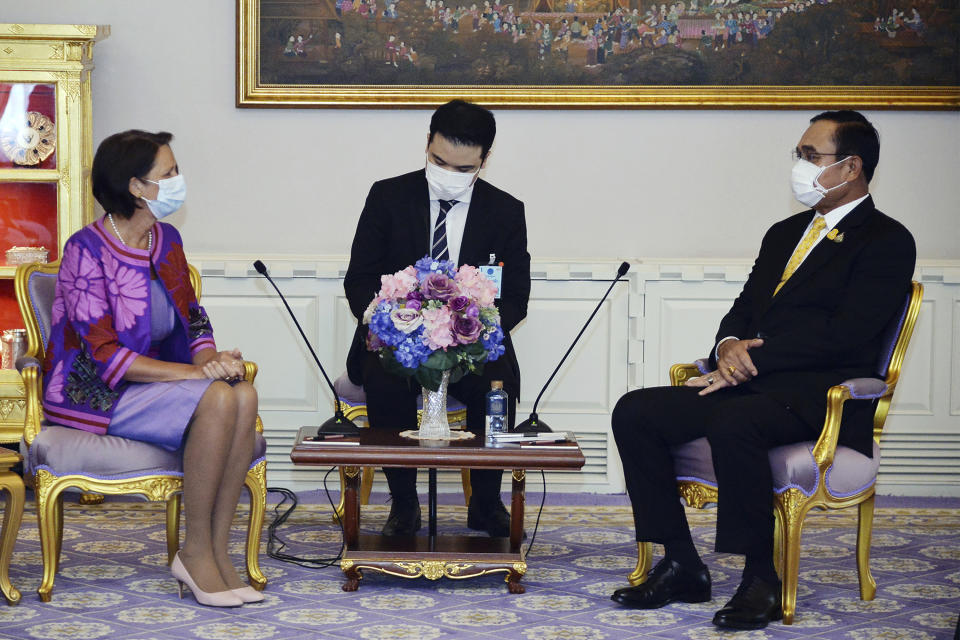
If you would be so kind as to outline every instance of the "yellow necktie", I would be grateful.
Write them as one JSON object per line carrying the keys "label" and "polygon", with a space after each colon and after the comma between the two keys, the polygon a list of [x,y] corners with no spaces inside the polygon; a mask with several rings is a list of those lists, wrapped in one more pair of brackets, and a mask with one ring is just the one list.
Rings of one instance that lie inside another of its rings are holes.
{"label": "yellow necktie", "polygon": [[793,253],[784,270],[779,283],[776,288],[773,294],[775,296],[800,265],[803,259],[810,250],[827,224],[822,216],[817,216],[814,221],[813,224]]}

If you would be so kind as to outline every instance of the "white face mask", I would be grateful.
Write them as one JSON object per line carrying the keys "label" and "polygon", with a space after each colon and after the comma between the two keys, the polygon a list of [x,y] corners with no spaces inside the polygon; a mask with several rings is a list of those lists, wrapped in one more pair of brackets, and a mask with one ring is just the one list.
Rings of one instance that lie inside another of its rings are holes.
{"label": "white face mask", "polygon": [[849,184],[845,181],[831,188],[825,188],[817,181],[825,170],[846,160],[846,158],[825,167],[821,167],[803,159],[797,160],[793,167],[791,177],[791,186],[796,199],[801,203],[811,208],[817,205],[828,192]]}
{"label": "white face mask", "polygon": [[151,200],[141,196],[154,216],[159,220],[177,211],[185,200],[186,188],[184,177],[179,175],[158,181],[146,180],[144,181],[159,185],[157,200]]}
{"label": "white face mask", "polygon": [[433,164],[428,160],[426,164],[426,178],[430,187],[439,198],[445,200],[455,200],[466,192],[471,186],[479,171],[470,173],[464,173],[446,170]]}

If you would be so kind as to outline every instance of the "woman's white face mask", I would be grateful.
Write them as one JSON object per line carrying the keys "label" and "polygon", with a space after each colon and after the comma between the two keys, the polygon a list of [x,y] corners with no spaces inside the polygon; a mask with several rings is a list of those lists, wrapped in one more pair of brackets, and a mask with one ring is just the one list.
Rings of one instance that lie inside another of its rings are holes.
{"label": "woman's white face mask", "polygon": [[821,167],[804,159],[797,160],[792,168],[791,181],[792,189],[795,197],[799,202],[811,208],[817,205],[827,193],[848,184],[846,181],[830,188],[825,188],[817,181],[824,171],[847,160],[845,158],[825,167]]}
{"label": "woman's white face mask", "polygon": [[158,185],[158,194],[156,200],[151,200],[141,196],[154,216],[159,220],[177,211],[185,200],[186,190],[185,179],[179,174],[170,178],[157,181],[147,180],[144,181]]}

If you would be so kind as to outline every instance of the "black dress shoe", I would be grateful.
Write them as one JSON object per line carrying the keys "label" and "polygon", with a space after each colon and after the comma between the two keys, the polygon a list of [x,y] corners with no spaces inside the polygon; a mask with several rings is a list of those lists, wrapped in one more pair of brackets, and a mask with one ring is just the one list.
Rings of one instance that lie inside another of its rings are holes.
{"label": "black dress shoe", "polygon": [[473,530],[484,531],[492,537],[510,537],[510,516],[502,502],[498,499],[489,503],[475,502],[472,498],[468,510],[467,527]]}
{"label": "black dress shoe", "polygon": [[422,523],[419,502],[415,500],[406,500],[402,501],[394,501],[391,505],[391,509],[387,520],[381,531],[382,536],[409,536],[416,535],[417,531],[422,527]]}
{"label": "black dress shoe", "polygon": [[711,581],[708,569],[704,566],[697,570],[689,571],[674,561],[663,558],[648,575],[646,582],[636,586],[619,589],[612,594],[611,599],[627,608],[650,609],[659,608],[673,602],[697,603],[709,601],[711,597]]}
{"label": "black dress shoe", "polygon": [[721,628],[744,630],[755,630],[765,628],[770,622],[782,619],[781,599],[782,587],[779,581],[775,584],[771,584],[757,577],[753,577],[742,582],[734,595],[727,604],[716,613],[712,623]]}

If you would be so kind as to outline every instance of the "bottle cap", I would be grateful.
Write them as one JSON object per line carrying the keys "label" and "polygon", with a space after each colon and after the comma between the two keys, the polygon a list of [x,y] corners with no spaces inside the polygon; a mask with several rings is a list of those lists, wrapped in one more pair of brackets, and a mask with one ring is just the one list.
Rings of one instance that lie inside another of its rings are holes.
{"label": "bottle cap", "polygon": [[503,381],[498,380],[495,380],[491,381],[491,389],[494,390],[502,390],[503,388]]}

